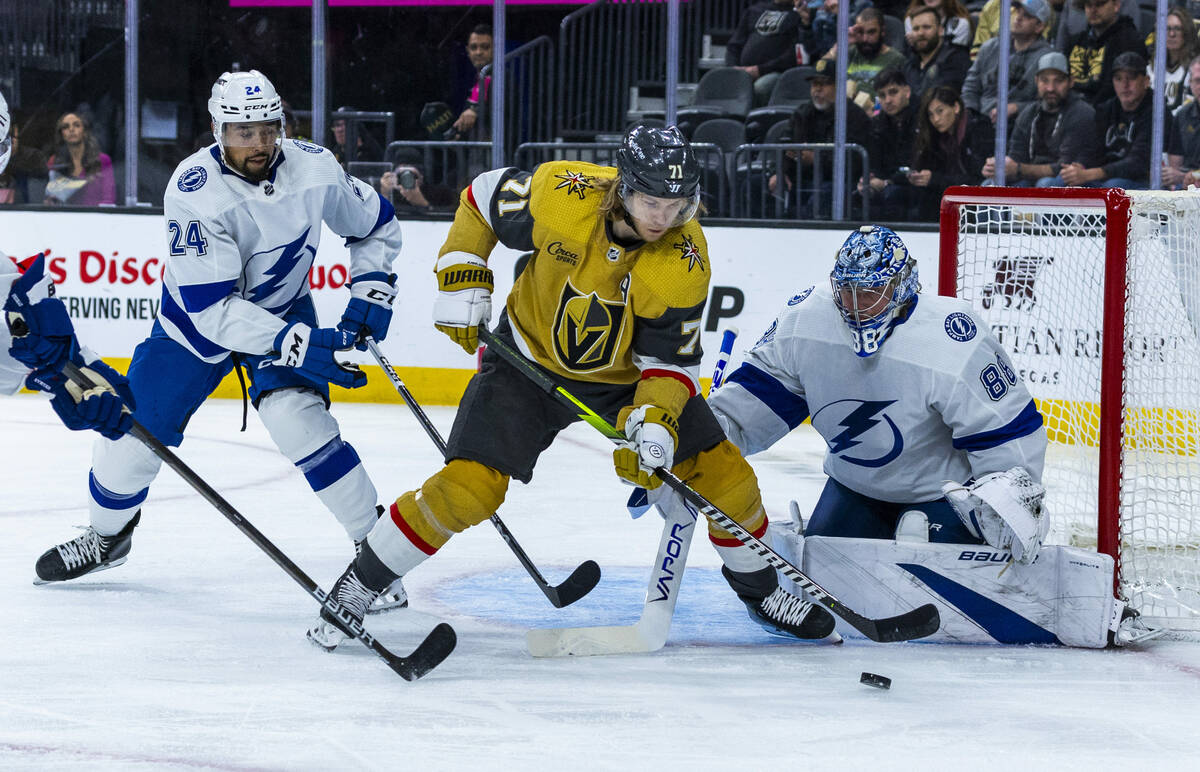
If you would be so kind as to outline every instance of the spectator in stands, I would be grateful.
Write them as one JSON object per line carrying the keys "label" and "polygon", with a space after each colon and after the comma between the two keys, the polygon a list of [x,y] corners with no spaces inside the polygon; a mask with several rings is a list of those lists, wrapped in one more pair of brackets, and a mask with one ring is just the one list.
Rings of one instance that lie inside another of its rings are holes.
{"label": "spectator in stands", "polygon": [[[1001,0],[988,0],[979,13],[970,52],[972,59],[976,58],[980,49],[985,42],[996,37],[999,32],[999,16],[1001,8]],[[1053,40],[1058,16],[1058,9],[1062,7],[1064,0],[1045,0],[1050,10],[1049,17],[1044,20],[1041,37],[1049,42]],[[1019,0],[1013,0],[1011,6],[1015,10],[1019,4]]]}
{"label": "spectator in stands", "polygon": [[923,8],[933,9],[939,16],[943,39],[948,43],[967,49],[971,43],[971,29],[969,13],[960,0],[911,0],[905,15],[905,34],[911,48],[914,40],[913,11]]}
{"label": "spectator in stands", "polygon": [[906,177],[913,188],[917,219],[936,222],[943,192],[952,185],[979,184],[982,179],[984,164],[994,148],[994,130],[990,120],[967,111],[958,92],[950,86],[935,86],[924,95],[918,113],[918,127],[912,169]]}
{"label": "spectator in stands", "polygon": [[909,12],[908,18],[913,30],[909,42],[911,52],[905,64],[905,73],[912,90],[914,100],[920,101],[927,91],[937,86],[951,86],[957,93],[962,87],[970,62],[966,48],[945,43],[937,9],[923,5]]}
{"label": "spectator in stands", "polygon": [[466,46],[468,57],[476,73],[476,81],[468,97],[466,106],[452,125],[461,140],[476,141],[486,141],[490,139],[490,128],[488,110],[488,99],[490,92],[491,76],[482,74],[483,68],[492,63],[494,52],[494,39],[491,25],[480,24],[471,29]]}
{"label": "spectator in stands", "polygon": [[428,182],[421,166],[421,152],[414,148],[403,148],[394,157],[397,164],[394,170],[382,174],[379,181],[379,193],[393,202],[398,214],[421,214],[437,212],[454,212],[458,203],[458,192],[445,185]]}
{"label": "spectator in stands", "polygon": [[[879,73],[888,68],[904,69],[905,56],[884,42],[884,15],[872,6],[861,11],[856,18],[856,23],[849,28],[849,40],[851,46],[847,59],[847,94],[870,115],[875,112],[875,91],[874,80]],[[835,44],[823,58],[835,60],[837,48]]]}
{"label": "spectator in stands", "polygon": [[[1153,93],[1150,89],[1145,59],[1140,53],[1126,52],[1116,58],[1112,66],[1113,87],[1116,96],[1096,107],[1097,126],[1102,133],[1102,154],[1098,165],[1090,168],[1076,162],[1063,167],[1059,176],[1068,186],[1119,187],[1129,189],[1143,189],[1148,187],[1153,121]],[[1171,116],[1166,114],[1166,129],[1169,135]]]}
{"label": "spectator in stands", "polygon": [[1130,17],[1121,14],[1120,0],[1073,0],[1082,3],[1088,22],[1088,27],[1074,37],[1066,50],[1075,89],[1095,106],[1113,97],[1113,62],[1124,52],[1135,52],[1144,59],[1146,51],[1143,39]]}
{"label": "spectator in stands", "polygon": [[1200,52],[1200,39],[1197,34],[1194,20],[1185,7],[1175,7],[1168,10],[1166,22],[1166,47],[1165,82],[1161,88],[1155,84],[1153,71],[1154,51],[1150,48],[1148,58],[1148,74],[1150,78],[1150,87],[1164,96],[1167,110],[1174,113],[1187,101],[1191,100],[1192,96],[1189,86],[1190,76],[1190,63]]}
{"label": "spectator in stands", "polygon": [[885,221],[900,221],[908,216],[912,187],[908,182],[906,173],[912,157],[916,131],[916,104],[911,101],[911,89],[902,71],[897,68],[888,68],[876,76],[873,86],[881,105],[881,111],[871,118],[870,135],[868,146],[870,165],[869,180],[858,187],[859,194],[869,196],[872,217]]}
{"label": "spectator in stands", "polygon": [[[790,141],[797,143],[830,143],[834,142],[836,89],[834,83],[835,63],[822,58],[814,66],[814,72],[808,76],[810,84],[810,101],[800,105],[793,114]],[[823,178],[818,186],[814,180],[814,150],[802,150],[793,164],[785,168],[785,181],[788,190],[796,190],[797,166],[804,185],[797,193],[804,202],[801,206],[808,209],[810,219],[818,204],[823,211],[829,212],[832,190],[832,153],[824,152],[821,166]],[[847,98],[845,141],[867,147],[870,133],[870,123],[865,113],[859,109]],[[856,154],[850,153],[847,173],[850,189],[854,187],[854,181],[864,172]],[[777,175],[772,175],[768,182],[769,189],[775,194],[778,184]]]}
{"label": "spectator in stands", "polygon": [[[1065,184],[1058,176],[1063,167],[1076,163],[1089,167],[1099,156],[1099,143],[1094,109],[1073,89],[1067,61],[1062,53],[1050,50],[1039,59],[1036,76],[1038,100],[1024,108],[1017,117],[1005,159],[1005,185],[1017,187],[1044,187]],[[995,158],[990,156],[983,170],[984,177],[991,178],[995,176]]]}
{"label": "spectator in stands", "polygon": [[794,0],[765,0],[750,6],[743,14],[726,46],[725,65],[737,67],[749,73],[754,80],[754,105],[759,106],[767,104],[775,84],[782,72],[797,65],[804,55],[802,46],[803,18],[794,6]]}
{"label": "spectator in stands", "polygon": [[116,190],[111,158],[101,150],[98,142],[91,132],[88,122],[82,115],[73,112],[61,115],[56,123],[57,144],[47,162],[49,173],[45,204],[67,204],[75,206],[91,206],[116,203]]}
{"label": "spectator in stands", "polygon": [[1168,162],[1162,168],[1162,182],[1165,189],[1184,189],[1189,185],[1200,185],[1200,55],[1189,63],[1189,87],[1193,98],[1181,107],[1174,115],[1167,145]]}
{"label": "spectator in stands", "polygon": [[807,5],[812,14],[811,23],[811,32],[809,39],[811,46],[809,53],[813,59],[822,58],[829,49],[836,43],[837,35],[837,19],[839,0],[808,0]]}
{"label": "spectator in stands", "polygon": [[[1058,22],[1053,42],[1056,49],[1068,54],[1073,39],[1086,29],[1089,24],[1083,3],[1078,0],[1060,0],[1056,8],[1059,12]],[[1140,9],[1138,0],[1121,0],[1119,13],[1133,20],[1140,31]]]}
{"label": "spectator in stands", "polygon": [[349,162],[378,161],[383,158],[383,150],[375,139],[363,127],[360,122],[357,126],[355,145],[356,149],[352,155],[348,156],[346,146],[348,132],[347,117],[338,113],[351,113],[356,112],[355,108],[342,106],[338,108],[331,116],[330,130],[332,141],[328,146],[336,159],[344,166]]}
{"label": "spectator in stands", "polygon": [[[1007,114],[1010,121],[1037,97],[1035,74],[1041,56],[1052,49],[1049,43],[1040,36],[1052,12],[1047,0],[1013,0],[1010,27],[1009,86]],[[985,42],[967,73],[962,89],[962,99],[968,109],[986,116],[995,124],[997,117],[998,87],[999,37]]]}

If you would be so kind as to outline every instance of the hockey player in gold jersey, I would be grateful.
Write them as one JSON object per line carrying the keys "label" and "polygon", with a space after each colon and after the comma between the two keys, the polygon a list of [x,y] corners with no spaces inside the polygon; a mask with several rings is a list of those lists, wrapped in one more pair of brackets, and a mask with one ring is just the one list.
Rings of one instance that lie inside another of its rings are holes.
{"label": "hockey player in gold jersey", "polygon": [[[531,173],[507,167],[480,174],[462,194],[456,216],[436,265],[439,295],[434,308],[435,325],[471,354],[477,350],[479,325],[490,321],[492,276],[486,260],[497,243],[534,253],[514,284],[494,331],[630,438],[613,453],[617,474],[630,484],[656,488],[655,467],[667,467],[758,537],[764,536],[768,524],[754,473],[725,435],[699,392],[700,330],[710,279],[707,245],[697,218],[700,170],[687,142],[677,130],[635,126],[625,135],[615,168],[571,161],[546,162]],[[446,465],[417,489],[401,495],[363,543],[361,551],[332,589],[332,595],[358,617],[379,591],[432,555],[456,533],[487,519],[503,502],[510,478],[529,483],[538,456],[564,427],[578,418],[495,354],[485,351],[481,368],[466,388],[449,438]],[[804,638],[824,638],[834,629],[828,612],[780,589],[773,567],[727,532],[709,525],[710,537],[725,564],[724,574],[755,620],[770,630]],[[323,648],[332,648],[345,637],[337,621],[325,611],[308,637]]]}

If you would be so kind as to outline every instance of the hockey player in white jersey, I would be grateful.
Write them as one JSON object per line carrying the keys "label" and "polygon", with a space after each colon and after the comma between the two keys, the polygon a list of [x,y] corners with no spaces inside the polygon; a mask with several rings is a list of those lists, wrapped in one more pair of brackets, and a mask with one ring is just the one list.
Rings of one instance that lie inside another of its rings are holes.
{"label": "hockey player in white jersey", "polygon": [[[402,243],[392,204],[343,171],[328,149],[283,137],[283,103],[268,79],[256,71],[223,74],[215,84],[208,104],[216,143],[180,162],[167,187],[163,205],[167,255],[160,312],[149,338],[135,348],[128,375],[137,407],[136,418],[164,444],[178,447],[190,416],[234,367],[250,375],[249,397],[279,450],[302,471],[309,485],[356,543],[366,536],[378,518],[376,491],[352,446],[341,438],[337,422],[329,413],[329,382],[352,389],[366,384],[362,371],[338,364],[338,352],[353,347],[368,335],[382,341],[388,331],[396,289],[390,266]],[[124,562],[151,483],[162,462],[141,443],[128,436],[117,441],[97,440],[89,480],[91,525],[82,536],[45,552],[35,565],[39,582],[64,581]],[[350,301],[336,328],[319,328],[307,278],[317,249],[323,222],[348,241],[350,253]]]}
{"label": "hockey player in white jersey", "polygon": [[1117,633],[1132,638],[1124,605],[1113,597],[1111,557],[1065,547],[1042,547],[1050,517],[1040,482],[1047,442],[1041,414],[993,335],[963,300],[920,294],[916,262],[894,231],[865,225],[849,236],[837,255],[829,288],[809,288],[794,297],[709,403],[731,440],[747,455],[766,449],[807,418],[828,444],[823,469],[829,477],[802,535],[785,528],[774,531],[775,547],[803,562],[804,570],[847,603],[870,616],[884,616],[931,601],[939,607],[943,625],[933,639],[976,642],[1049,643],[1102,647]]}
{"label": "hockey player in white jersey", "polygon": [[[15,394],[22,386],[50,393],[52,407],[66,426],[72,430],[94,429],[115,440],[132,426],[132,418],[123,409],[125,402],[133,405],[125,378],[106,365],[91,351],[78,345],[69,316],[63,303],[53,296],[53,286],[46,272],[44,257],[40,255],[18,264],[0,250],[0,290],[5,320],[0,326],[0,394]],[[6,169],[11,152],[11,120],[6,99],[0,93],[0,174]],[[85,370],[94,382],[105,387],[84,392],[70,386],[61,374],[62,365],[69,360]]]}

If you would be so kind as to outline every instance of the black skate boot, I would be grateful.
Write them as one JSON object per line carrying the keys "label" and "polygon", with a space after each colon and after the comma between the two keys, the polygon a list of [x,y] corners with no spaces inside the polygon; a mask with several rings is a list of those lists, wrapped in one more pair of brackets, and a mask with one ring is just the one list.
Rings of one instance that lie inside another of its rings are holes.
{"label": "black skate boot", "polygon": [[[328,595],[342,607],[344,613],[360,626],[368,609],[381,593],[398,579],[375,555],[368,544],[363,542],[358,556],[335,583]],[[330,652],[351,634],[345,620],[322,608],[316,624],[307,633],[308,639],[316,645]]]}
{"label": "black skate boot", "polygon": [[[407,608],[409,604],[407,594],[401,578],[397,578],[393,583],[382,592],[378,596],[367,609],[367,614],[377,614],[401,608]],[[355,546],[356,556],[361,553],[363,541],[356,541]],[[383,505],[377,505],[378,516],[382,517],[385,511]]]}
{"label": "black skate boot", "polygon": [[140,520],[140,509],[118,534],[110,536],[101,536],[90,526],[84,529],[84,533],[72,540],[52,548],[41,555],[35,565],[36,578],[34,585],[71,580],[92,572],[108,569],[125,563],[131,546],[132,532]]}
{"label": "black skate boot", "polygon": [[723,566],[722,572],[731,587],[746,606],[751,619],[772,634],[809,640],[826,638],[834,632],[835,621],[830,613],[821,607],[789,593],[779,586],[775,569],[769,566],[758,571],[747,573],[734,572]]}

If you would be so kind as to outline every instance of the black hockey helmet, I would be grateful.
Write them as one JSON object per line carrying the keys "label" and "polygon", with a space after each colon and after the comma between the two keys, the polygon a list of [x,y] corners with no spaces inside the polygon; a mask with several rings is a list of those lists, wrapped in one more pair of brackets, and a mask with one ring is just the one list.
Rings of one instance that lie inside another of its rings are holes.
{"label": "black hockey helmet", "polygon": [[628,190],[664,198],[698,198],[700,179],[700,169],[689,143],[676,127],[660,128],[638,124],[628,130],[617,153],[616,164],[621,182]]}

